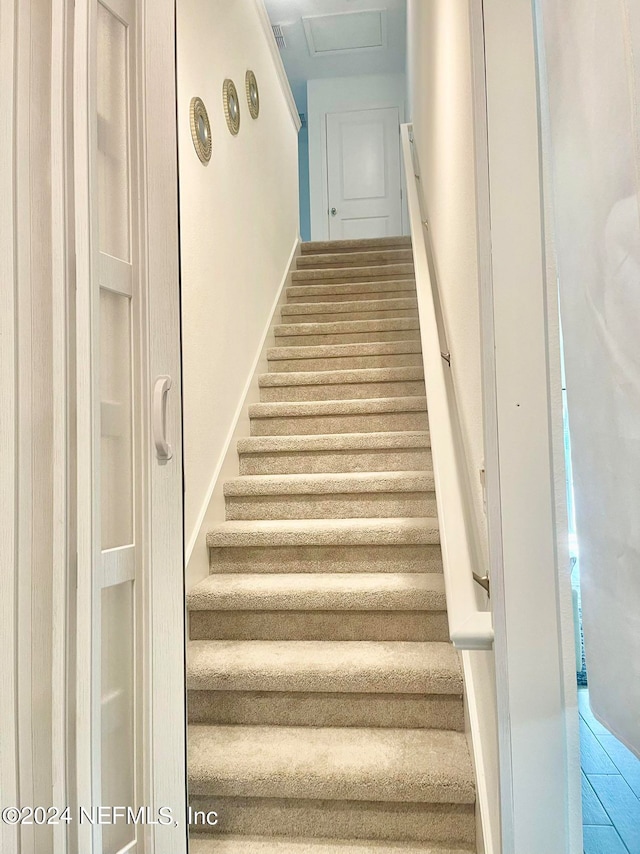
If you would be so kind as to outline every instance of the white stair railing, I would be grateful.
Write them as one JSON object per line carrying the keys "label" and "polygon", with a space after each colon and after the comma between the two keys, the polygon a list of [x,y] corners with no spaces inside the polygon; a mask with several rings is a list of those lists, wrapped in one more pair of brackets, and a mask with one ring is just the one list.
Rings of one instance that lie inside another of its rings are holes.
{"label": "white stair railing", "polygon": [[481,608],[473,578],[480,582],[487,580],[482,568],[475,520],[470,510],[468,480],[451,369],[451,355],[447,344],[440,299],[432,258],[427,219],[424,212],[418,159],[413,140],[413,126],[406,123],[400,127],[407,188],[407,199],[414,260],[420,328],[436,493],[450,636],[452,643],[459,649],[492,649],[494,636],[491,611]]}

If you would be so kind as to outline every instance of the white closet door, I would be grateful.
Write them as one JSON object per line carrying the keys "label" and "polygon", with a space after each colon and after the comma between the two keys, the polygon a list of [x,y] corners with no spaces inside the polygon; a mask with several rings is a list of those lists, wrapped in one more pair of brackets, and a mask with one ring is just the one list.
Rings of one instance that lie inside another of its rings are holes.
{"label": "white closet door", "polygon": [[[180,852],[180,834],[184,837],[184,788],[179,771],[184,764],[180,738],[167,738],[177,756],[167,757],[165,747],[159,753],[176,771],[173,802],[156,803],[156,728],[184,729],[183,700],[179,692],[157,717],[156,694],[166,698],[162,682],[183,689],[181,616],[182,564],[177,247],[177,221],[153,209],[160,199],[149,201],[150,165],[162,157],[175,159],[175,146],[149,152],[149,129],[160,117],[145,114],[148,102],[142,82],[147,79],[146,27],[155,28],[150,14],[145,21],[145,4],[131,0],[86,0],[76,5],[75,156],[76,160],[78,445],[78,734],[77,769],[79,807],[94,811],[98,806],[151,807],[150,818],[160,806],[172,807],[179,828],[170,850]],[[161,851],[154,841],[156,826],[137,823],[125,816],[103,824],[88,822],[78,825],[79,849],[96,854]],[[158,271],[157,291],[147,287],[155,268],[149,250],[150,222],[163,217],[170,231],[158,237],[175,250],[172,278]],[[154,647],[157,626],[172,626],[176,651],[162,676]],[[172,455],[150,440],[172,427]],[[176,185],[170,162],[164,172],[166,198],[176,197]],[[164,72],[172,70],[173,44],[163,28],[166,53]],[[154,532],[163,530],[162,551],[154,541]],[[153,499],[159,488],[164,494],[162,505]],[[160,8],[159,18],[167,23],[166,8]],[[170,125],[172,104],[170,91],[167,103]],[[158,365],[168,381],[154,375]],[[165,594],[171,587],[175,601]]]}
{"label": "white closet door", "polygon": [[353,239],[402,235],[400,147],[399,142],[399,112],[397,108],[362,110],[327,114],[327,158],[329,239]]}

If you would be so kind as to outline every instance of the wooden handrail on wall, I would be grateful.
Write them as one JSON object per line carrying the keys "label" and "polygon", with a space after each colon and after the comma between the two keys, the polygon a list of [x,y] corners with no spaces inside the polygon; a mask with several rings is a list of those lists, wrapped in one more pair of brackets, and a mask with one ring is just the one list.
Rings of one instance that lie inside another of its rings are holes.
{"label": "wooden handrail on wall", "polygon": [[452,643],[459,649],[492,649],[494,636],[492,614],[481,606],[473,578],[487,578],[482,570],[478,536],[470,506],[468,483],[451,367],[451,354],[447,344],[440,299],[432,258],[428,220],[424,212],[418,159],[413,140],[412,124],[404,124],[400,127],[407,188],[407,200],[412,241],[431,442],[450,636]]}

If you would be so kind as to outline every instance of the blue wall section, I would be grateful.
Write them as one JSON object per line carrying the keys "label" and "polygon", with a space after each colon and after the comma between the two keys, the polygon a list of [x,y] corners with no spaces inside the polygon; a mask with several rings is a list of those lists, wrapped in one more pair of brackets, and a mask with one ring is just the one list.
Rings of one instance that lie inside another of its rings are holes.
{"label": "blue wall section", "polygon": [[303,241],[308,241],[311,239],[310,216],[309,162],[308,127],[305,126],[300,129],[298,136],[299,182],[300,224],[300,233]]}

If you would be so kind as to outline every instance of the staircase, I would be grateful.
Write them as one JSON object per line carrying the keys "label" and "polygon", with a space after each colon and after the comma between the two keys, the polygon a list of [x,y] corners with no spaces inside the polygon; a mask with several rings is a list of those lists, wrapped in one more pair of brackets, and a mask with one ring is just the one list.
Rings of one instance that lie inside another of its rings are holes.
{"label": "staircase", "polygon": [[411,246],[408,238],[303,244],[269,358],[269,373],[259,378],[261,402],[250,406],[251,436],[239,441],[240,476],[225,484],[227,521],[209,533],[211,575],[189,592],[190,641],[188,646],[189,786],[191,808],[219,813],[217,828],[191,827],[191,854],[459,854],[475,850],[475,785],[464,729],[463,684],[458,655],[449,643]]}

